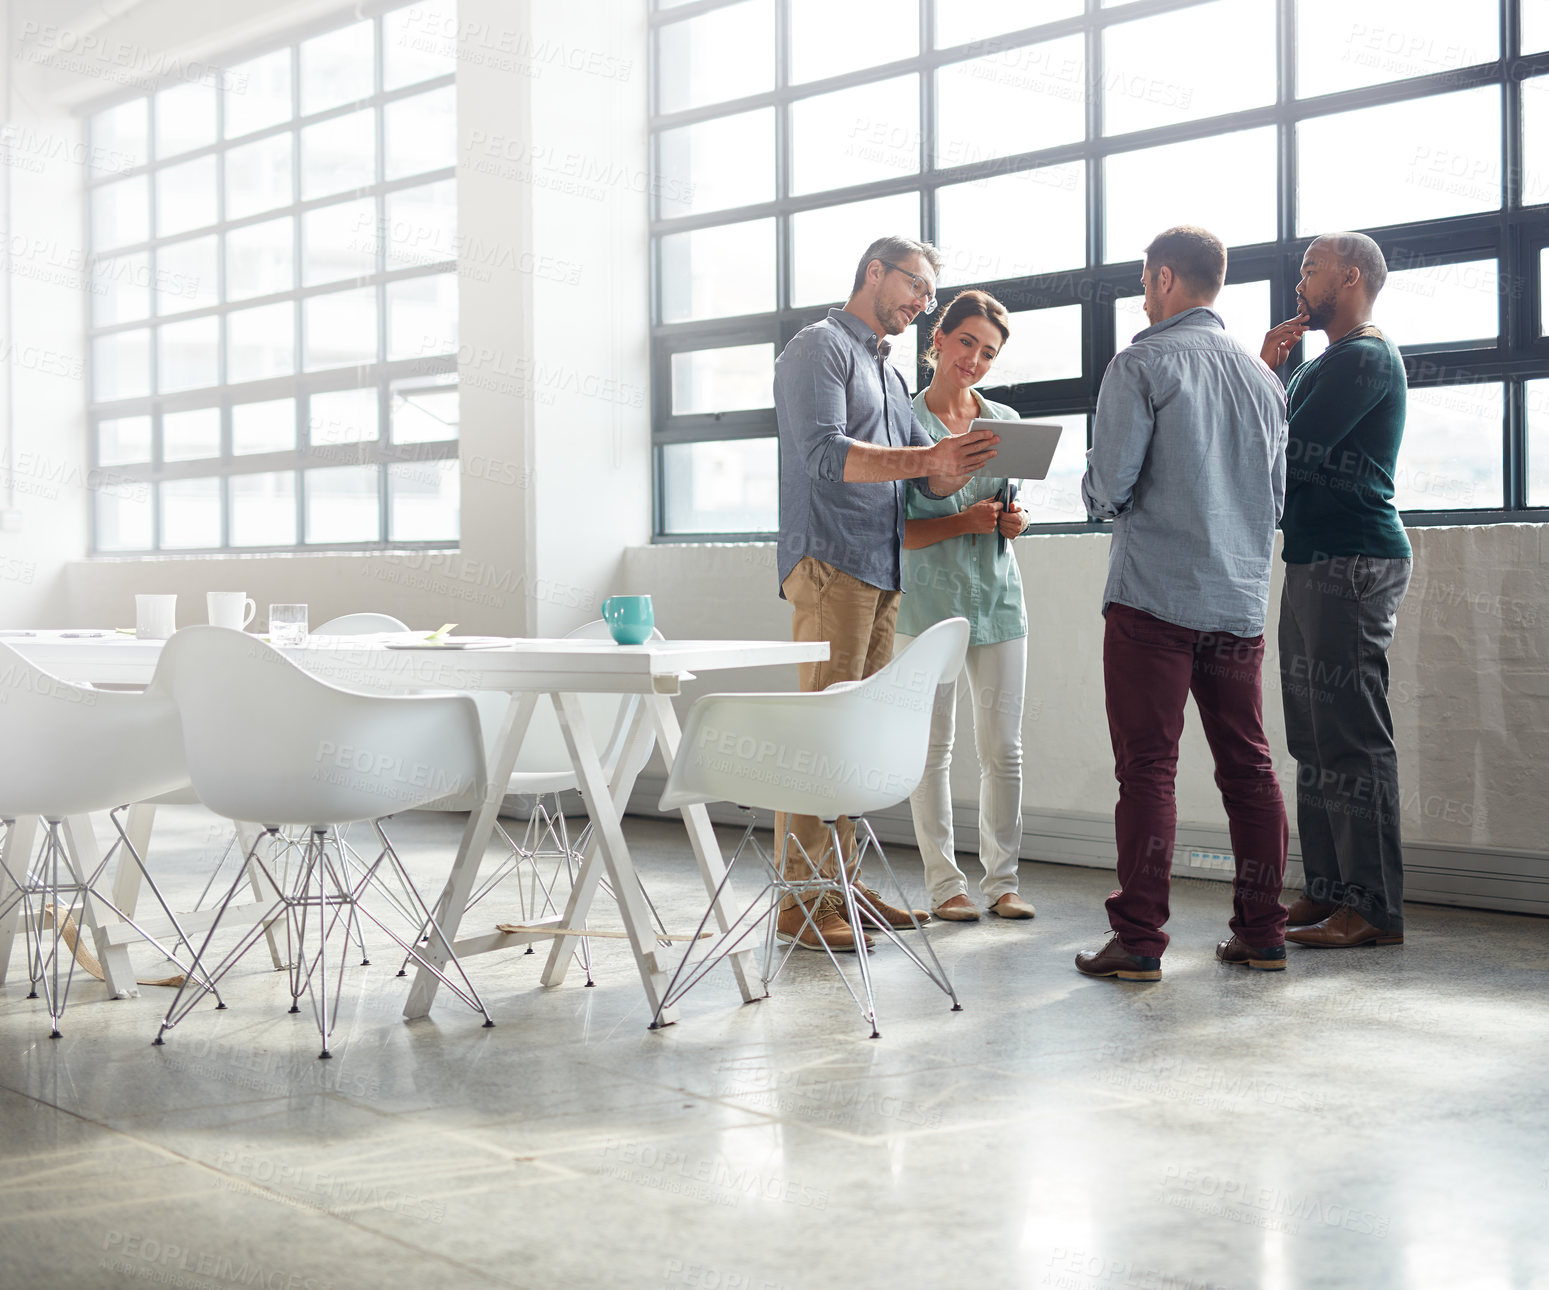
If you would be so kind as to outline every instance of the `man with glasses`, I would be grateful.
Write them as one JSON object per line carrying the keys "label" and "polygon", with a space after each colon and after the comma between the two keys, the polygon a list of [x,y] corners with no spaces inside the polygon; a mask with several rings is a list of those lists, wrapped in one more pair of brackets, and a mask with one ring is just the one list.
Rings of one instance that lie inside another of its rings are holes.
{"label": "man with glasses", "polygon": [[[800,687],[807,692],[872,675],[891,659],[899,600],[906,492],[908,480],[926,480],[928,494],[944,498],[964,486],[974,470],[994,456],[998,437],[985,430],[934,442],[915,419],[904,375],[887,360],[892,340],[920,315],[935,311],[934,283],[942,258],[932,245],[892,235],[875,240],[860,259],[848,303],[797,333],[776,361],[774,389],[780,448],[780,525],[777,561],[781,596],[793,605],[793,640],[829,642],[829,660],[800,666]],[[803,904],[788,895],[776,922],[780,938],[814,950],[854,950],[865,935],[850,927],[835,892]],[[817,817],[793,816],[784,876],[793,881],[838,876],[825,825]],[[893,908],[857,884],[890,926],[910,927],[910,912]],[[854,855],[854,826],[844,818],[837,826],[847,863]],[[785,817],[776,819],[776,838],[784,838]]]}

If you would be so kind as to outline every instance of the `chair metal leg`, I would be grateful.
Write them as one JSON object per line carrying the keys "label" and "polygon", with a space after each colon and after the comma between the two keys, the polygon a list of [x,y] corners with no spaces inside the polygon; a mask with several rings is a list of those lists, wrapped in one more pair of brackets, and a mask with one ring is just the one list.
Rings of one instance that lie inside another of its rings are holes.
{"label": "chair metal leg", "polygon": [[861,862],[870,852],[875,854],[900,902],[900,907],[909,911],[912,927],[929,959],[929,963],[885,921],[869,898],[861,891],[855,891],[856,902],[870,915],[876,930],[894,944],[952,1000],[952,1011],[961,1011],[961,1005],[950,979],[931,945],[928,932],[913,915],[910,901],[868,821],[863,818],[855,821],[858,839],[855,870],[859,875]]}
{"label": "chair metal leg", "polygon": [[843,854],[836,822],[829,822],[829,835],[847,918],[856,939],[855,950],[865,1001],[861,1012],[872,1028],[871,1038],[880,1038],[876,1022],[875,1002],[870,972],[869,955],[854,886],[850,873],[850,867]]}
{"label": "chair metal leg", "polygon": [[[484,1017],[486,1027],[494,1024],[461,963],[415,888],[379,822],[373,823],[382,850],[369,864],[357,853],[345,854],[338,836],[326,828],[311,829],[302,843],[294,877],[290,876],[287,856],[278,876],[259,855],[264,844],[283,840],[271,829],[256,840],[219,906],[195,960],[195,967],[172,1001],[156,1038],[157,1045],[277,921],[284,921],[290,967],[291,1012],[299,1012],[302,993],[308,996],[321,1041],[320,1059],[330,1058],[342,996],[346,958],[351,946],[363,943],[357,920],[366,917],[417,962],[430,967],[425,958],[363,900],[367,892],[384,890],[380,873],[384,863],[393,870],[412,903],[410,925],[428,927],[433,942],[447,952],[447,974],[438,973],[445,985]],[[245,929],[238,942],[213,968],[205,969],[215,933],[250,873],[258,874],[275,897],[259,921]]]}
{"label": "chair metal leg", "polygon": [[[322,1037],[321,1059],[330,1058],[329,1041],[333,1018],[328,1009],[327,986],[327,946],[329,926],[328,917],[329,905],[327,885],[328,866],[323,862],[327,839],[323,831],[314,831],[312,841],[318,860],[317,865],[318,958],[320,969],[317,973],[318,997],[314,1011]],[[346,946],[348,941],[348,924],[346,924]],[[308,980],[309,987],[312,978],[309,973]]]}
{"label": "chair metal leg", "polygon": [[[372,921],[423,967],[434,973],[443,984],[472,1008],[483,1015],[485,1027],[494,1027],[494,1022],[439,922],[410,879],[406,869],[379,821],[372,823],[383,851],[376,864],[385,857],[396,871],[417,908],[417,914],[431,930],[431,943],[446,955],[445,969],[438,967],[374,915],[368,906],[361,906],[360,911]],[[448,971],[455,971],[462,984],[451,978]]]}
{"label": "chair metal leg", "polygon": [[[692,936],[682,959],[670,978],[648,1028],[661,1028],[663,1011],[674,1004],[728,955],[737,951],[746,938],[755,932],[760,923],[766,922],[772,934],[773,921],[773,904],[765,899],[771,889],[767,884],[749,905],[719,935],[706,953],[696,961],[693,956],[700,937],[714,913],[716,904],[730,881],[731,875],[744,849],[750,846],[768,864],[754,837],[755,823],[751,822],[726,865],[726,870]],[[761,904],[765,907],[762,914],[754,914]]]}
{"label": "chair metal leg", "polygon": [[[176,948],[189,943],[177,917],[147,869],[143,858],[131,838],[121,817],[126,808],[120,806],[108,814],[120,836],[120,842],[138,869],[143,881],[172,925],[174,934],[172,950],[168,950],[157,938],[153,937],[115,903],[98,895],[98,899],[119,918],[133,928],[168,959],[184,971],[185,976],[198,970],[195,964],[186,965],[176,955]],[[214,982],[207,982],[210,990],[215,993],[218,1005],[224,1007]],[[101,868],[105,869],[107,861],[106,856]],[[97,879],[95,875],[91,883],[95,886]]]}
{"label": "chair metal leg", "polygon": [[[153,1043],[163,1045],[165,1033],[182,1020],[261,936],[267,936],[274,921],[286,907],[286,895],[257,858],[259,846],[267,839],[273,841],[279,837],[277,830],[265,830],[255,839],[217,909],[194,961],[196,971],[188,974],[170,1004]],[[271,883],[276,898],[262,916],[246,929],[237,946],[227,953],[213,971],[205,969],[205,961],[222,920],[241,888],[261,874]],[[184,999],[190,992],[190,983],[194,983],[194,991],[185,1004]],[[218,1010],[227,1006],[221,1001]]]}
{"label": "chair metal leg", "polygon": [[[32,908],[32,938],[36,955],[34,987],[40,987],[51,1021],[51,1038],[61,1038],[59,1025],[66,1007],[78,960],[75,951],[87,922],[96,925],[95,916],[88,903],[96,894],[92,885],[107,862],[88,874],[71,853],[62,820],[44,820],[43,843],[37,866],[28,876],[27,885]],[[61,942],[69,959],[61,981]],[[71,945],[66,938],[70,927],[75,926],[76,945]]]}
{"label": "chair metal leg", "polygon": [[28,957],[29,982],[34,979],[31,975],[32,953],[26,913],[26,887],[33,834],[35,829],[35,821],[0,820],[5,840],[0,845],[0,866],[7,888],[7,894],[0,908],[0,985],[4,984],[8,974],[9,962],[18,926],[22,929]]}
{"label": "chair metal leg", "polygon": [[[951,999],[953,1012],[962,1008],[951,981],[930,943],[929,934],[912,914],[913,931],[918,935],[923,954],[902,938],[858,884],[862,862],[874,853],[903,908],[912,906],[868,820],[857,818],[855,822],[857,843],[854,859],[846,865],[841,854],[836,821],[829,824],[828,842],[836,858],[836,878],[815,877],[793,880],[786,877],[792,845],[800,852],[802,844],[788,831],[779,840],[777,860],[765,855],[748,830],[729,863],[728,871],[750,844],[768,868],[769,881],[754,902],[733,923],[733,931],[767,895],[768,902],[762,974],[766,990],[794,955],[797,939],[809,929],[821,945],[841,981],[871,1028],[871,1038],[880,1038],[869,955],[859,938],[871,930],[893,943]],[[861,989],[857,992],[836,953],[817,932],[814,908],[827,892],[841,897],[846,917],[857,936],[856,955]],[[802,912],[802,925],[781,952],[775,926],[777,905],[784,897],[795,897]],[[703,971],[689,968],[687,954],[669,986],[669,1000],[676,1000],[703,976]],[[802,852],[807,860],[806,871],[817,876],[821,868]],[[869,915],[873,928],[866,928],[863,915]],[[719,941],[711,953],[721,950]]]}
{"label": "chair metal leg", "polygon": [[[42,996],[51,1021],[50,1038],[61,1038],[59,1024],[67,1004],[76,965],[75,955],[67,945],[69,964],[61,984],[60,946],[68,923],[74,917],[83,889],[74,883],[60,884],[60,865],[64,854],[59,820],[44,821],[44,848],[40,868],[43,881],[33,889],[34,911],[33,936],[38,955],[36,980],[42,989]],[[71,891],[70,903],[62,909],[60,903],[60,892],[67,887]],[[46,951],[44,927],[45,917],[52,923]]]}
{"label": "chair metal leg", "polygon": [[[340,862],[347,873],[352,859],[358,860],[359,858],[344,836],[344,831],[335,826],[331,831],[331,836],[340,857]],[[360,966],[370,966],[370,961],[363,938],[363,930],[358,920],[352,920],[356,936],[356,940],[360,956]],[[384,894],[396,902],[396,898],[384,890]]]}

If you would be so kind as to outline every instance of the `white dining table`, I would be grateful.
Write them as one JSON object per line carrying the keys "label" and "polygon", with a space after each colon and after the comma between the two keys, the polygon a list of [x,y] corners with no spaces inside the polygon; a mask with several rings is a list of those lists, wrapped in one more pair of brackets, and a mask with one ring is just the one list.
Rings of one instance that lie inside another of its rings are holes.
{"label": "white dining table", "polygon": [[[388,638],[313,636],[305,645],[280,651],[311,674],[342,687],[380,693],[440,691],[500,691],[513,695],[491,747],[488,791],[479,809],[470,813],[435,911],[439,925],[461,959],[550,942],[542,982],[556,987],[566,976],[577,929],[583,926],[603,873],[610,879],[650,1012],[659,1011],[669,976],[622,829],[622,815],[634,786],[640,754],[653,732],[669,769],[678,751],[682,732],[672,702],[684,681],[699,673],[820,661],[828,657],[828,643],[755,640],[653,640],[637,646],[583,638],[521,639],[469,649],[389,648]],[[581,866],[562,914],[526,922],[520,932],[461,930],[512,770],[539,696],[549,694],[593,825]],[[5,642],[60,679],[104,684],[144,685],[154,674],[162,643],[118,635],[39,631],[25,637],[6,633]],[[706,808],[696,804],[681,811],[716,927],[725,933],[738,915],[724,863]],[[613,778],[604,769],[579,696],[597,693],[636,694]],[[728,955],[743,1000],[750,1001],[764,994],[752,948]],[[422,966],[411,986],[403,1014],[411,1019],[429,1014],[440,982]],[[149,834],[150,813],[140,809],[130,831],[139,844]],[[116,890],[121,907],[133,914],[133,884]],[[674,1006],[660,1010],[662,1024],[676,1020]],[[121,980],[127,970],[126,957],[112,965]],[[434,941],[426,957],[445,963]]]}

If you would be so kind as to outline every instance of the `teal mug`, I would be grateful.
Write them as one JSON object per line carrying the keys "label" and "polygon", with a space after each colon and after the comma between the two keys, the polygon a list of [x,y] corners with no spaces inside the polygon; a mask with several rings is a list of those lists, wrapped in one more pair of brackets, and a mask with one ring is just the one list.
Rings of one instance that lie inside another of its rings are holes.
{"label": "teal mug", "polygon": [[608,626],[613,639],[620,644],[640,644],[650,639],[654,626],[654,618],[651,597],[647,595],[625,595],[609,597],[602,603],[600,611]]}

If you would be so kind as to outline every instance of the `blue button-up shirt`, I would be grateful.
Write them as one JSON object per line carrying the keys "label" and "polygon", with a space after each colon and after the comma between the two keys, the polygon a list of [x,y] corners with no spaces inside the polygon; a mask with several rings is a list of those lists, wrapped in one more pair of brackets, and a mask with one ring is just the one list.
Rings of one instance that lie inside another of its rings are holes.
{"label": "blue button-up shirt", "polygon": [[1287,433],[1284,390],[1262,361],[1225,333],[1222,320],[1212,309],[1189,309],[1139,333],[1110,363],[1101,386],[1082,493],[1091,518],[1115,520],[1102,609],[1117,601],[1188,629],[1253,637],[1263,633],[1267,610],[1273,537],[1284,505]]}
{"label": "blue button-up shirt", "polygon": [[831,564],[866,583],[885,590],[901,589],[900,565],[908,481],[871,483],[843,482],[845,463],[853,441],[896,447],[930,447],[933,441],[915,419],[904,375],[878,355],[877,334],[861,320],[840,309],[830,309],[826,318],[803,329],[790,341],[776,361],[774,387],[780,453],[780,525],[777,568],[781,584],[803,557],[809,555]]}

